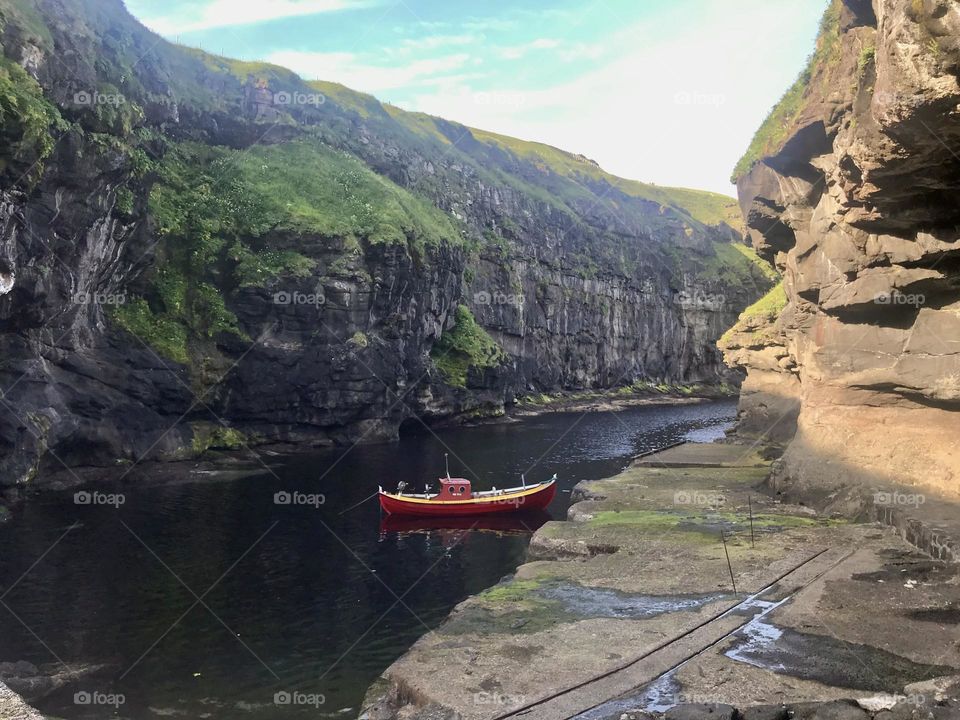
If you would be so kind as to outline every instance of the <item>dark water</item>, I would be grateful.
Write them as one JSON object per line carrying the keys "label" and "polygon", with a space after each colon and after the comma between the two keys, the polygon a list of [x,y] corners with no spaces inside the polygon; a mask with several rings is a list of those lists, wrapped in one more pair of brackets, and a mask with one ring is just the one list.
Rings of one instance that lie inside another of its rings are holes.
{"label": "dark water", "polygon": [[[203,718],[354,717],[367,686],[419,637],[440,623],[455,603],[494,584],[521,564],[530,533],[549,518],[564,518],[570,490],[579,480],[604,478],[621,470],[633,455],[688,437],[706,441],[719,436],[735,415],[734,401],[696,405],[647,407],[611,413],[545,415],[516,424],[454,429],[405,437],[400,443],[304,456],[263,458],[271,468],[242,479],[188,476],[183,481],[96,489],[125,495],[122,506],[75,504],[73,494],[48,494],[27,502],[0,531],[0,661],[105,665],[101,671],[34,703],[44,712],[64,718]],[[521,472],[533,483],[558,472],[561,489],[548,514],[507,524],[485,523],[473,529],[425,528],[403,523],[383,527],[374,494],[379,483],[392,490],[400,479],[417,488],[443,473],[443,452],[450,452],[451,473],[470,478],[478,489],[516,484]],[[275,493],[284,491],[325,496],[323,504],[275,504]],[[92,704],[77,704],[75,692],[101,693]],[[275,693],[301,693],[288,705],[275,703]],[[108,694],[123,695],[123,704],[110,706]]]}

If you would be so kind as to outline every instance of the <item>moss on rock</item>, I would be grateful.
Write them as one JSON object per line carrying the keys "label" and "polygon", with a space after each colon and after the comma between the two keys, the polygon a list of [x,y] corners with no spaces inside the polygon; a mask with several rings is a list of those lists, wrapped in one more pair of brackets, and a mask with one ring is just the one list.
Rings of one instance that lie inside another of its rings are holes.
{"label": "moss on rock", "polygon": [[190,425],[193,432],[192,449],[195,455],[199,456],[210,450],[237,450],[249,444],[247,438],[243,433],[236,429],[215,424],[198,422]]}
{"label": "moss on rock", "polygon": [[450,330],[446,331],[432,349],[431,356],[446,382],[457,387],[465,388],[469,370],[496,367],[506,359],[506,355],[501,348],[493,339],[476,321],[469,309],[464,305],[459,305],[455,313],[455,324]]}

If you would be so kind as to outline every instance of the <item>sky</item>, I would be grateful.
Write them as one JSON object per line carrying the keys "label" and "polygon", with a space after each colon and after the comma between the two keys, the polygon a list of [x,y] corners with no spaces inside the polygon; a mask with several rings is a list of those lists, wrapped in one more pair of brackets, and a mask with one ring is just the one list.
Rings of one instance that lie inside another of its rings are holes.
{"label": "sky", "polygon": [[591,157],[611,173],[636,180],[736,194],[728,176],[766,114],[796,77],[814,46],[817,26],[827,0],[391,0],[126,0],[128,9],[147,26],[171,40],[235,58],[268,61],[290,68],[305,78],[335,81],[403,108],[433,114],[474,127],[548,144]]}

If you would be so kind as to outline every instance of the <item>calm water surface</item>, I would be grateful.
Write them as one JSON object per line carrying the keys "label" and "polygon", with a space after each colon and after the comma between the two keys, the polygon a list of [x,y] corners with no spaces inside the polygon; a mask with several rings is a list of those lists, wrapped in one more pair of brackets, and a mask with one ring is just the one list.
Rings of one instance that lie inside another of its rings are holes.
{"label": "calm water surface", "polygon": [[[649,406],[615,413],[551,414],[513,424],[453,429],[404,437],[399,443],[305,455],[264,458],[272,470],[231,481],[193,476],[175,482],[97,489],[125,494],[120,507],[76,505],[72,493],[51,493],[29,501],[0,530],[0,596],[9,609],[0,606],[0,661],[104,665],[97,674],[35,703],[43,712],[63,718],[279,718],[355,716],[367,686],[429,628],[437,626],[457,602],[496,583],[521,563],[531,532],[549,518],[564,519],[572,487],[581,480],[602,478],[619,472],[635,454],[686,438],[706,442],[720,436],[735,416],[735,400],[683,406]],[[532,483],[559,474],[560,491],[547,514],[504,525],[485,523],[471,530],[382,523],[374,493],[379,483],[392,490],[400,479],[417,488],[442,474],[444,452],[450,452],[451,474],[469,477],[478,489],[516,484],[522,471]],[[75,704],[76,691],[123,694],[120,707]],[[313,494],[316,505],[276,505],[276,492]],[[278,693],[299,693],[293,705],[277,705]]]}

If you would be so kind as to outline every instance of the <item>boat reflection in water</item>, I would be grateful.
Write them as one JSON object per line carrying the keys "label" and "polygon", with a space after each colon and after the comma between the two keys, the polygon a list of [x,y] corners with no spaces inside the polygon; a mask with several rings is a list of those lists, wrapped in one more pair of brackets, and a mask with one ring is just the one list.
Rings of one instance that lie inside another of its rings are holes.
{"label": "boat reflection in water", "polygon": [[395,535],[420,534],[432,535],[454,544],[464,539],[464,533],[476,532],[491,533],[499,535],[531,535],[544,524],[552,519],[548,512],[541,509],[504,515],[431,517],[427,516],[409,516],[386,514],[381,517],[380,532],[380,542],[384,541]]}

